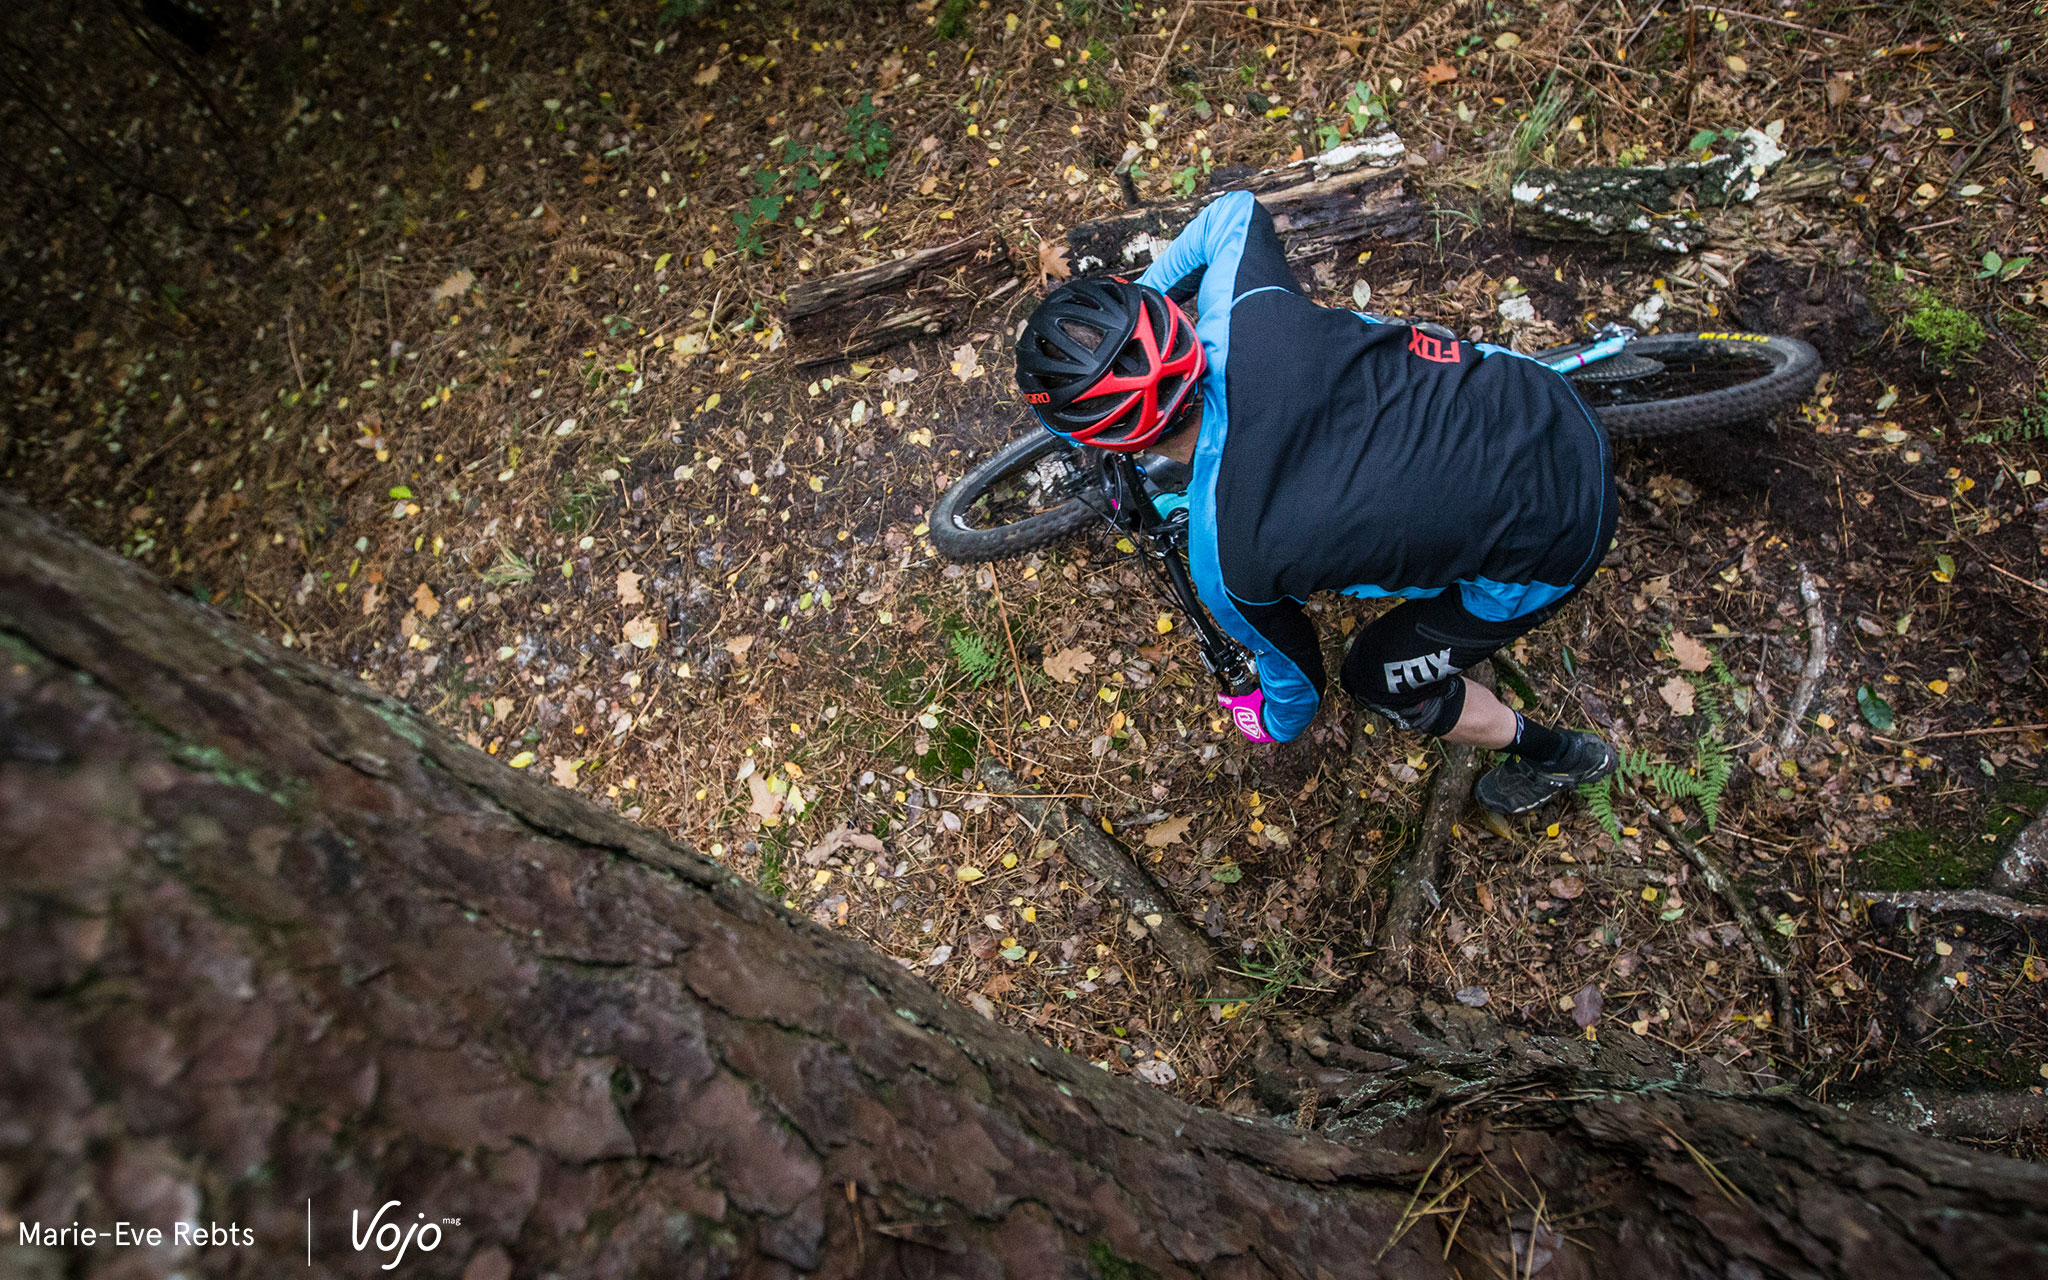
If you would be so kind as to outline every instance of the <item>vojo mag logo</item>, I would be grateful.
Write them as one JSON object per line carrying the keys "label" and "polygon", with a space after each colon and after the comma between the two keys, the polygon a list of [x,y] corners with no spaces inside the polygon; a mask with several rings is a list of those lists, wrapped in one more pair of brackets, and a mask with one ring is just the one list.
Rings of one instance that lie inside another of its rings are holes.
{"label": "vojo mag logo", "polygon": [[[433,1252],[443,1241],[443,1225],[460,1227],[461,1219],[451,1217],[430,1221],[424,1212],[416,1212],[412,1221],[405,1220],[405,1208],[399,1199],[387,1201],[365,1220],[364,1212],[358,1208],[350,1213],[350,1243],[357,1253],[372,1251],[387,1259],[380,1268],[387,1271],[396,1269],[410,1251]],[[307,1223],[307,1253],[309,1266],[313,1256],[313,1207],[309,1199]]]}

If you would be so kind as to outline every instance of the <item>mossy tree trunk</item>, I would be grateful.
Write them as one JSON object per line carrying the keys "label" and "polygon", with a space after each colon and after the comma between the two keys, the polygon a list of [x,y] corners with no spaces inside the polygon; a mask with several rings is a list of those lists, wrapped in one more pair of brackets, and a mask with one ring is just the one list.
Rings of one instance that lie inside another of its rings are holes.
{"label": "mossy tree trunk", "polygon": [[[459,744],[404,707],[263,641],[0,501],[0,1188],[8,1274],[627,1276],[1215,1277],[1506,1274],[1674,1276],[2048,1274],[2048,1172],[1912,1137],[1806,1103],[1616,1083],[1644,1071],[1448,1016],[1387,990],[1342,1037],[1307,1036],[1272,1078],[1326,1088],[1345,1141],[1191,1108],[1150,1087],[1112,1077],[950,1003],[884,957],[778,909],[692,851]],[[166,1230],[161,1249],[21,1248],[17,1230],[125,1221]],[[394,1199],[393,1219],[418,1230],[400,1269],[350,1236]],[[233,1224],[254,1242],[199,1250],[168,1243],[174,1221]]]}

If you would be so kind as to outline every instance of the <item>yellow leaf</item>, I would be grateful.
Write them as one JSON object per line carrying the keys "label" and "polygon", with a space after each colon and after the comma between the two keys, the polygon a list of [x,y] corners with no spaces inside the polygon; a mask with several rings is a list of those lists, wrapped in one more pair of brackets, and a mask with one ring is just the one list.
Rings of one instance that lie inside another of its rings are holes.
{"label": "yellow leaf", "polygon": [[970,883],[984,878],[985,873],[977,868],[970,865],[961,865],[955,871],[956,877],[961,881]]}
{"label": "yellow leaf", "polygon": [[1927,681],[1927,687],[1933,692],[1938,695],[1946,694],[1948,687],[1948,682],[1943,679],[1935,679]]}
{"label": "yellow leaf", "polygon": [[512,757],[507,763],[512,767],[518,769],[524,769],[531,765],[536,757],[532,751],[521,751]]}
{"label": "yellow leaf", "polygon": [[1545,833],[1547,837],[1554,838],[1559,836],[1561,829],[1561,823],[1552,822],[1546,829]]}
{"label": "yellow leaf", "polygon": [[1174,624],[1170,616],[1163,613],[1157,617],[1155,624],[1156,631],[1162,635],[1171,632]]}

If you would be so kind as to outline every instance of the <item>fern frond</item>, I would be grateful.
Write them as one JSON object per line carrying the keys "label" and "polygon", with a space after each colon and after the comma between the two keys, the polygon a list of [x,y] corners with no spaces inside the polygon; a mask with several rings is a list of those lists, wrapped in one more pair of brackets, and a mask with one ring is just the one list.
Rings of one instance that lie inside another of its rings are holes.
{"label": "fern frond", "polygon": [[1620,826],[1614,810],[1614,796],[1613,777],[1609,776],[1582,786],[1578,790],[1589,811],[1612,838],[1619,842],[1621,836]]}
{"label": "fern frond", "polygon": [[954,630],[949,637],[955,660],[971,684],[977,687],[990,683],[1001,675],[1002,662],[978,633],[968,630]]}

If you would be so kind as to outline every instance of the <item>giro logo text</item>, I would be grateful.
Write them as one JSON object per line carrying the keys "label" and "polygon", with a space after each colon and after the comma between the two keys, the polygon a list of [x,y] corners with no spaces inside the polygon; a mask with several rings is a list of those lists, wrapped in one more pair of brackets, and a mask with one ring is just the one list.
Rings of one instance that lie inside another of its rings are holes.
{"label": "giro logo text", "polygon": [[1453,673],[1449,648],[1434,654],[1426,654],[1416,658],[1382,664],[1386,687],[1390,692],[1399,691],[1403,686],[1404,678],[1410,689],[1421,687]]}
{"label": "giro logo text", "polygon": [[[361,1253],[373,1245],[377,1252],[391,1258],[380,1268],[387,1271],[396,1268],[409,1249],[416,1248],[423,1252],[432,1252],[442,1241],[441,1223],[427,1220],[424,1214],[417,1214],[414,1223],[402,1223],[403,1208],[399,1200],[385,1202],[366,1225],[361,1222],[360,1209],[351,1213],[351,1240],[356,1251]],[[394,1209],[398,1211],[389,1222],[384,1220],[385,1214]],[[459,1220],[450,1219],[451,1225],[459,1225]]]}

